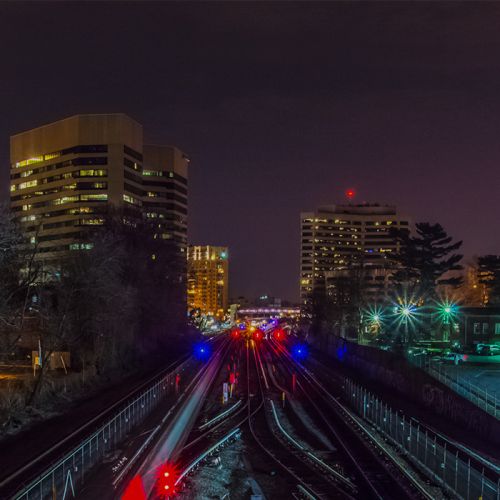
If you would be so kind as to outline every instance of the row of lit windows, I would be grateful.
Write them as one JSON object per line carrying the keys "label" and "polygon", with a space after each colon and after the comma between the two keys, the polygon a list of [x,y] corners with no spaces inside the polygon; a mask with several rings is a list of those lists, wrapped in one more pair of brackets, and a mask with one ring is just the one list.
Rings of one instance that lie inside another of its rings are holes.
{"label": "row of lit windows", "polygon": [[35,156],[28,159],[22,160],[15,163],[15,168],[20,168],[50,160],[67,154],[88,153],[104,153],[108,151],[107,145],[80,145],[54,152]]}
{"label": "row of lit windows", "polygon": [[65,179],[87,177],[103,177],[107,176],[107,169],[92,169],[90,170],[82,170],[74,172],[68,172],[61,174],[27,182],[18,184],[12,184],[10,190],[12,192],[30,187],[33,187],[41,184],[45,184]]}
{"label": "row of lit windows", "polygon": [[[74,208],[66,210],[60,210],[48,212],[42,215],[45,217],[54,217],[68,215],[74,215],[95,213],[97,210],[93,207],[77,207],[79,208]],[[27,215],[20,218],[20,222],[24,223],[27,222],[32,222],[42,217],[41,215],[30,214],[32,215]]]}
{"label": "row of lit windows", "polygon": [[107,165],[107,157],[78,157],[71,160],[68,160],[61,162],[47,165],[20,173],[15,173],[11,175],[11,179],[16,179],[22,177],[26,177],[32,175],[46,172],[67,167],[75,166],[92,165]]}
{"label": "row of lit windows", "polygon": [[10,198],[13,201],[29,199],[35,196],[42,196],[56,193],[61,192],[68,190],[96,190],[107,189],[107,182],[94,182],[92,183],[76,183],[66,184],[62,186],[56,188],[48,189],[41,191],[35,191],[25,195],[14,196]]}
{"label": "row of lit windows", "polygon": [[105,201],[109,198],[107,194],[82,194],[80,195],[70,196],[66,196],[59,198],[46,202],[42,202],[30,204],[26,204],[22,206],[22,210],[25,211],[32,210],[30,209],[46,206],[59,205],[68,203],[72,203],[80,201]]}
{"label": "row of lit windows", "polygon": [[[336,219],[303,219],[301,223],[306,224],[305,228],[309,226],[306,225],[314,224],[324,224],[347,225],[356,225],[377,226],[384,225],[389,226],[394,224],[398,224],[398,220],[376,221],[355,221]],[[399,224],[404,225],[408,225],[408,221],[399,221]]]}

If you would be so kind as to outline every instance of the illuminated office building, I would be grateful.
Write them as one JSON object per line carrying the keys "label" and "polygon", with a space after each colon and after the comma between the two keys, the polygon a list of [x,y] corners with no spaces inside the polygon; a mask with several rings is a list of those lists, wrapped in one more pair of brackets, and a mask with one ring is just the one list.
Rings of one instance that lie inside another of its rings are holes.
{"label": "illuminated office building", "polygon": [[220,319],[226,314],[228,306],[228,251],[227,247],[204,246],[190,246],[188,248],[188,261],[187,294],[188,310],[198,310],[203,314],[215,316]]}
{"label": "illuminated office building", "polygon": [[143,145],[143,127],[125,114],[85,114],[71,117],[11,136],[10,143],[11,171],[10,195],[11,207],[32,242],[37,244],[43,261],[56,262],[73,250],[87,249],[91,247],[88,236],[89,229],[104,224],[104,215],[110,206],[123,211],[126,216],[143,218],[157,222],[158,237],[174,241],[185,257],[187,241],[187,206],[188,159],[179,149],[169,146],[153,146]]}
{"label": "illuminated office building", "polygon": [[[305,212],[301,214],[301,252],[300,275],[300,296],[302,308],[308,304],[314,291],[328,290],[330,294],[341,294],[341,287],[335,285],[352,279],[352,268],[363,268],[363,278],[366,283],[365,289],[368,295],[375,300],[383,297],[387,290],[390,268],[388,256],[396,250],[396,243],[389,233],[391,227],[409,228],[409,223],[407,218],[398,214],[395,206],[372,204],[360,204],[358,205],[336,205],[321,207],[313,212]],[[343,297],[333,297],[340,302],[344,302]]]}

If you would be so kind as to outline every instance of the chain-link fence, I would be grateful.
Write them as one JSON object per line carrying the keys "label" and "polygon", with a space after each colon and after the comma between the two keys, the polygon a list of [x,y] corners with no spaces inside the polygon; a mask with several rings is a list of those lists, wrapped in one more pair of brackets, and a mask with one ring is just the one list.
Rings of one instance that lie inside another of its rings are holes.
{"label": "chain-link fence", "polygon": [[382,401],[351,380],[346,378],[344,385],[344,391],[347,399],[358,414],[372,424],[418,467],[450,493],[460,499],[500,500],[500,479],[497,472],[490,469],[486,470],[480,463],[465,452],[454,448],[425,429],[421,429],[419,423],[409,419],[399,412],[395,411]]}
{"label": "chain-link fence", "polygon": [[77,487],[81,485],[88,471],[112,451],[116,449],[122,440],[132,428],[144,420],[165,396],[172,393],[175,389],[175,378],[177,373],[181,372],[189,361],[189,359],[136,396],[129,404],[114,415],[102,426],[73,450],[52,466],[41,476],[15,495],[15,500],[41,500],[45,499],[56,500],[73,498],[76,493]]}
{"label": "chain-link fence", "polygon": [[444,365],[431,359],[427,356],[414,356],[409,358],[410,362],[421,368],[456,392],[472,402],[479,407],[497,418],[500,418],[500,399],[494,391],[488,391],[486,387],[481,387],[471,382],[470,378],[464,377],[461,372],[462,367],[459,365]]}

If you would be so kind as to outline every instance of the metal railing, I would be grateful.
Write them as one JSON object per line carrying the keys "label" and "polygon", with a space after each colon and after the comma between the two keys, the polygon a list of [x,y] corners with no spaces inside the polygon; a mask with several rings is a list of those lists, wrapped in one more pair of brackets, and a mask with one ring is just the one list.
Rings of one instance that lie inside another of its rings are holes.
{"label": "metal railing", "polygon": [[239,428],[235,428],[226,435],[214,445],[200,455],[184,469],[176,480],[175,485],[178,486],[182,482],[183,478],[196,468],[199,464],[217,450],[227,444],[231,439],[237,439],[241,436],[241,432]]}
{"label": "metal railing", "polygon": [[90,469],[98,463],[111,452],[117,448],[119,444],[132,429],[136,425],[143,421],[160,402],[163,398],[175,390],[175,375],[183,370],[190,360],[188,359],[138,395],[126,406],[111,417],[108,421],[65,456],[54,464],[41,475],[13,497],[17,500],[39,500],[48,499],[55,500],[72,498],[75,496],[77,487],[81,485]]}
{"label": "metal railing", "polygon": [[500,419],[500,397],[498,397],[496,392],[488,392],[487,388],[472,383],[471,380],[465,377],[461,373],[461,366],[442,365],[442,363],[436,362],[426,356],[417,356],[415,357],[409,357],[409,361],[413,364],[424,370],[438,380],[449,387],[453,390],[479,407],[495,417]]}
{"label": "metal railing", "polygon": [[427,430],[422,430],[419,423],[394,410],[378,398],[359,385],[349,379],[345,379],[344,388],[345,396],[354,410],[364,419],[370,423],[419,468],[436,482],[457,498],[467,500],[477,498],[484,500],[500,500],[500,479],[496,471],[485,475],[485,469],[463,451],[448,446]]}

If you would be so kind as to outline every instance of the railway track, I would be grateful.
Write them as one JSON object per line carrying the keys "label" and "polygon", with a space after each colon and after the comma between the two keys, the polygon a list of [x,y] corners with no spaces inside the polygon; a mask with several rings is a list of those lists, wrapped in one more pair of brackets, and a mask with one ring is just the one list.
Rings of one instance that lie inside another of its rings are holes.
{"label": "railway track", "polygon": [[[269,344],[274,358],[284,371],[290,376],[294,372],[298,374],[297,386],[303,397],[319,418],[322,423],[322,428],[326,430],[331,438],[343,451],[355,475],[361,498],[391,499],[410,498],[423,498],[430,499],[434,498],[413,475],[406,470],[401,470],[401,463],[385,449],[380,447],[376,440],[371,438],[368,429],[361,424],[342,403],[335,398],[306,370],[300,364],[295,363],[288,351],[283,346],[272,343]],[[287,359],[287,363],[283,363],[283,358]]]}
{"label": "railway track", "polygon": [[[249,428],[253,438],[260,448],[287,474],[294,479],[292,495],[298,498],[315,498],[319,499],[336,498],[341,498],[345,499],[354,498],[355,491],[344,484],[340,485],[337,478],[332,478],[324,468],[314,461],[300,445],[300,443],[295,443],[283,434],[275,409],[273,401],[266,393],[270,388],[256,347],[252,349],[256,374],[257,386],[259,395],[255,403],[256,411],[251,413],[252,403],[249,398],[248,408],[249,416],[248,420]],[[249,367],[247,374],[248,394],[252,394],[250,389],[251,371]],[[247,348],[247,366],[250,367],[249,356],[249,351]]]}
{"label": "railway track", "polygon": [[275,359],[282,372],[289,375],[293,372],[298,374],[297,387],[317,421],[321,422],[321,427],[343,456],[343,469],[330,464],[313,450],[289,434],[280,420],[277,397],[284,389],[273,377],[266,376],[266,370],[260,352],[261,348],[251,342],[247,342],[245,355],[246,367],[246,392],[236,404],[204,423],[200,423],[190,436],[182,452],[182,463],[183,477],[208,454],[216,452],[218,445],[223,446],[228,438],[239,434],[242,429],[247,428],[252,439],[265,455],[269,463],[275,463],[289,479],[289,497],[314,499],[341,498],[381,499],[385,500],[407,498],[412,499],[433,498],[412,476],[403,474],[398,463],[366,435],[365,430],[354,420],[342,405],[329,394],[325,394],[325,389],[306,370],[296,367],[289,353],[280,346],[269,343],[267,353]]}
{"label": "railway track", "polygon": [[129,402],[167,375],[173,373],[187,362],[192,354],[187,354],[160,370],[146,380],[135,385],[127,394],[96,414],[82,425],[73,430],[56,442],[48,446],[40,453],[21,466],[0,478],[0,498],[7,498],[14,494],[23,486],[38,477],[53,464],[57,463],[60,458],[67,454],[109,419]]}

